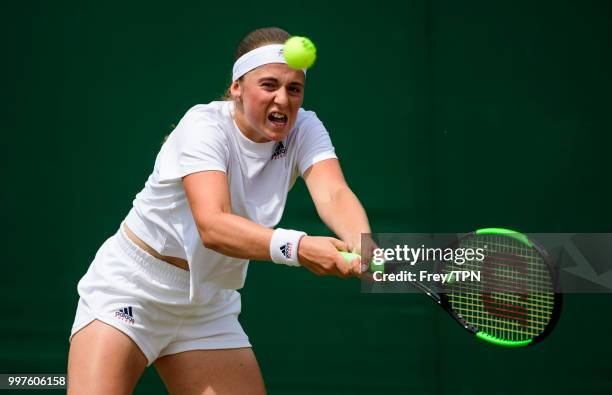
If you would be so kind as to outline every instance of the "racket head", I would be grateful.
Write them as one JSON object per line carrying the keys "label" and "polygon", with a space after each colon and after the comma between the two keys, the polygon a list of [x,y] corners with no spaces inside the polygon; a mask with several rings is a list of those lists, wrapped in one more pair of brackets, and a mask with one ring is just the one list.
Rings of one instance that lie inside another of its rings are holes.
{"label": "racket head", "polygon": [[539,343],[551,333],[559,319],[562,303],[562,295],[559,291],[557,272],[547,252],[538,244],[519,232],[501,228],[489,228],[478,230],[458,238],[455,248],[482,248],[484,252],[484,259],[467,261],[460,265],[455,262],[441,264],[440,271],[447,272],[454,270],[467,270],[481,272],[481,281],[477,283],[452,282],[439,294],[441,306],[466,329],[484,341],[506,347],[524,347]]}

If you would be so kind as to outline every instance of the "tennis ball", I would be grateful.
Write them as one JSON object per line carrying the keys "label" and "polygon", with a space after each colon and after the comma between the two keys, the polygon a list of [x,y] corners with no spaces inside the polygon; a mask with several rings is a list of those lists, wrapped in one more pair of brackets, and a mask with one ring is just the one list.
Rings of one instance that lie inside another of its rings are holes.
{"label": "tennis ball", "polygon": [[297,36],[293,36],[285,42],[283,50],[284,57],[289,67],[296,69],[306,69],[310,67],[314,64],[316,57],[316,47],[309,38]]}

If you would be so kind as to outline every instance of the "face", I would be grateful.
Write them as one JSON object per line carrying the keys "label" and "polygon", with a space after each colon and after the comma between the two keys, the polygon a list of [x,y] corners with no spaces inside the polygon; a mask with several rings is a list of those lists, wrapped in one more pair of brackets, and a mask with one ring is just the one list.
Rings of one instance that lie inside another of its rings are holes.
{"label": "face", "polygon": [[303,102],[305,76],[302,71],[292,69],[285,64],[267,64],[254,69],[243,76],[242,81],[233,81],[230,91],[236,103],[235,119],[238,126],[245,136],[251,140],[257,142],[280,141],[287,135],[295,124],[298,111]]}

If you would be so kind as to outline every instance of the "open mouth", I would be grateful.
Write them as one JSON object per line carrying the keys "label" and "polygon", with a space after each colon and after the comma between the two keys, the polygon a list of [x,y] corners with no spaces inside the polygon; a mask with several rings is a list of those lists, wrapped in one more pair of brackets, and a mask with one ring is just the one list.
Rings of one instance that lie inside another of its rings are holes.
{"label": "open mouth", "polygon": [[278,126],[284,126],[287,124],[288,120],[288,116],[282,113],[278,112],[273,111],[275,112],[271,112],[268,116],[268,119],[274,124]]}

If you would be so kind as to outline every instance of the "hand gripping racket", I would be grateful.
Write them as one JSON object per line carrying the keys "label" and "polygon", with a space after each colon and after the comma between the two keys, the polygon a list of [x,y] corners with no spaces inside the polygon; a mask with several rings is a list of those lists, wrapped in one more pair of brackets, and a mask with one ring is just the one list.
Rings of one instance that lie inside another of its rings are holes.
{"label": "hand gripping racket", "polygon": [[[445,273],[458,269],[481,272],[481,279],[480,283],[467,285],[460,281],[453,281],[434,291],[422,282],[410,281],[410,284],[427,295],[454,318],[462,327],[480,339],[500,346],[511,347],[521,347],[530,346],[541,341],[549,335],[558,321],[562,304],[562,295],[558,290],[556,270],[553,266],[546,251],[525,235],[514,231],[498,228],[487,228],[470,233],[457,239],[454,248],[484,248],[484,259],[467,261],[458,267],[454,262],[444,262],[436,263],[438,272]],[[356,258],[358,254],[341,252],[344,258],[349,261]],[[385,271],[385,266],[376,266],[375,271]]]}

